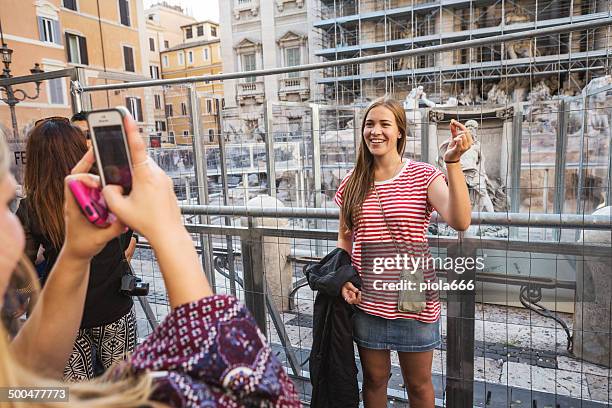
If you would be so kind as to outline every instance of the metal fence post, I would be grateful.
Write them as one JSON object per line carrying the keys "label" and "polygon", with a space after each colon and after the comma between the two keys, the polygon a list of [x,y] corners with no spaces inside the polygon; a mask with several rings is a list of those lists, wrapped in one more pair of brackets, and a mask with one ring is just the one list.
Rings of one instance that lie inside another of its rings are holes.
{"label": "metal fence post", "polygon": [[421,127],[421,156],[420,161],[424,162],[429,163],[429,129],[428,114],[428,110],[420,109],[421,115],[421,123],[419,124]]}
{"label": "metal fence post", "polygon": [[255,228],[253,217],[248,217],[248,234],[241,236],[241,247],[243,267],[243,271],[245,304],[251,312],[264,336],[267,337],[266,322],[266,299],[263,262],[264,253],[263,236],[259,230]]}
{"label": "metal fence post", "polygon": [[[523,114],[522,105],[518,103],[515,106],[512,130],[512,148],[511,156],[512,160],[511,165],[510,208],[510,212],[515,213],[519,211],[520,207],[520,188],[522,145],[522,134]],[[518,228],[514,227],[508,227],[509,237],[516,238],[518,235]]]}
{"label": "metal fence post", "polygon": [[[219,130],[218,141],[221,177],[223,193],[223,204],[227,207],[229,194],[228,187],[228,178],[225,151],[225,141],[224,136],[221,130],[220,109],[219,99],[215,97],[215,104],[217,115],[217,126]],[[236,282],[234,258],[232,235],[226,235],[226,240],[228,267],[228,269],[230,280],[230,293],[236,297]],[[231,216],[225,216],[225,226],[232,226]],[[244,187],[248,188],[248,185]]]}
{"label": "metal fence post", "polygon": [[[474,394],[474,346],[475,290],[452,290],[447,292],[447,365],[446,398],[448,408],[464,408],[473,406]],[[465,240],[461,231],[457,240],[457,244],[448,248],[448,255],[454,259],[458,257],[476,257],[476,248],[470,239]],[[466,268],[465,273],[457,273],[454,269],[448,270],[447,283],[466,281],[472,281],[475,285],[475,265],[470,269]]]}
{"label": "metal fence post", "polygon": [[[569,104],[567,99],[560,99],[559,103],[558,122],[558,128],[556,144],[555,173],[555,190],[553,205],[553,212],[559,214],[563,213],[564,208],[565,190],[565,182],[566,150],[568,139],[567,128],[569,120]],[[553,240],[559,241],[561,230],[556,228],[553,231]]]}
{"label": "metal fence post", "polygon": [[276,197],[276,182],[275,157],[273,123],[273,106],[271,101],[266,101],[264,115],[264,120],[266,133],[265,137],[266,153],[266,157],[268,184],[268,194],[273,197]]}
{"label": "metal fence post", "polygon": [[[314,195],[314,204],[315,208],[322,208],[322,186],[321,163],[321,159],[320,155],[321,151],[320,140],[320,108],[318,104],[310,104],[311,114],[311,129],[312,135],[311,139],[312,157],[312,170],[314,185],[313,191]],[[315,247],[315,254],[319,256],[323,255],[323,243],[317,239]],[[322,227],[321,221],[317,219],[314,223],[316,230]]]}
{"label": "metal fence post", "polygon": [[[191,118],[191,124],[194,158],[195,172],[199,204],[208,204],[209,200],[208,193],[208,186],[207,169],[204,150],[202,145],[202,141],[200,127],[200,108],[196,85],[192,83],[189,87],[189,99]],[[213,290],[215,289],[215,272],[211,262],[212,252],[212,243],[207,235],[199,233],[199,238],[202,251],[202,266]],[[200,222],[209,224],[209,217],[206,215],[201,217]]]}

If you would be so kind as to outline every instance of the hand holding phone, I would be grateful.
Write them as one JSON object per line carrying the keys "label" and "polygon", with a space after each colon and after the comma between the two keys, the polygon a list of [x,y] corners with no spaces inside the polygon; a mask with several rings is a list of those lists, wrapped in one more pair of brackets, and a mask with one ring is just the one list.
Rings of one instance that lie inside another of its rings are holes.
{"label": "hand holding phone", "polygon": [[100,171],[100,176],[103,188],[107,185],[120,185],[123,189],[123,194],[126,195],[130,193],[132,186],[132,165],[130,152],[123,121],[125,116],[130,113],[123,107],[116,107],[118,108],[90,112],[87,119],[89,125],[91,138],[98,167]]}
{"label": "hand holding phone", "polygon": [[92,224],[102,228],[106,227],[114,221],[114,216],[109,212],[100,190],[86,186],[85,184],[77,180],[69,180],[68,186],[83,214]]}

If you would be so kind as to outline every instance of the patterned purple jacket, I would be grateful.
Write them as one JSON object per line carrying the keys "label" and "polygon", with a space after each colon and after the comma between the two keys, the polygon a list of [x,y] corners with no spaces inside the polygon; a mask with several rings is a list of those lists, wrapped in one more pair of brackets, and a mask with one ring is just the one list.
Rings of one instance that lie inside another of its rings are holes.
{"label": "patterned purple jacket", "polygon": [[293,384],[276,358],[246,307],[232,296],[216,295],[180,306],[170,313],[163,322],[133,353],[117,370],[130,369],[136,373],[152,372],[156,380],[152,399],[176,407],[298,407],[301,405]]}

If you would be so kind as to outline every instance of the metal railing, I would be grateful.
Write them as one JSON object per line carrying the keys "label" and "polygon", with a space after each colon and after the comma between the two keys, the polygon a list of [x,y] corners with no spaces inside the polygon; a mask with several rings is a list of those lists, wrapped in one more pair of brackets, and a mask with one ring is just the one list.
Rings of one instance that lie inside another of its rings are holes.
{"label": "metal railing", "polygon": [[[232,253],[241,263],[242,278],[238,278],[238,285],[244,288],[245,301],[263,332],[267,334],[268,313],[280,339],[293,377],[304,380],[303,364],[286,333],[280,314],[275,308],[266,287],[266,274],[263,259],[267,237],[276,237],[328,241],[334,242],[337,236],[337,230],[324,229],[282,228],[255,226],[260,218],[277,219],[287,218],[332,220],[338,218],[338,209],[288,208],[256,208],[221,206],[182,206],[183,215],[194,215],[243,217],[247,220],[240,226],[193,224],[185,225],[189,231],[198,235],[240,237],[240,251]],[[474,400],[474,316],[475,304],[479,301],[474,290],[458,293],[447,297],[447,320],[446,401],[436,401],[449,407],[471,407]],[[566,256],[611,258],[609,245],[600,245],[581,243],[524,241],[481,237],[466,237],[460,234],[456,237],[429,236],[437,249],[443,248],[454,257],[476,256],[477,251],[498,250],[528,253],[530,257],[539,254],[553,254]],[[480,283],[492,283],[520,288],[520,300],[524,306],[558,322],[566,331],[569,350],[573,339],[566,324],[553,313],[538,303],[543,289],[564,289],[575,290],[577,282],[559,279],[516,275],[507,271],[494,273],[469,270],[462,274],[462,279],[472,279]],[[579,216],[564,214],[518,214],[474,213],[472,223],[476,225],[503,225],[509,227],[532,225],[548,228],[612,231],[612,219],[608,216]],[[227,261],[227,252],[218,248],[212,262],[222,274]],[[451,279],[454,271],[438,271],[438,277]],[[303,278],[294,284],[294,290],[306,284]],[[316,262],[316,256],[300,263],[307,264]],[[432,223],[443,222],[434,214]]]}

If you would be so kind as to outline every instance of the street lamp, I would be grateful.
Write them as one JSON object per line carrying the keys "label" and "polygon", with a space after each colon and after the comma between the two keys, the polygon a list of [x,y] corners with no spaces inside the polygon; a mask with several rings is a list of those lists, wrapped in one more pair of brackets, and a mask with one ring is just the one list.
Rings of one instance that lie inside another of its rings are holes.
{"label": "street lamp", "polygon": [[[19,140],[19,133],[15,110],[15,105],[27,99],[35,99],[39,97],[41,81],[35,81],[36,87],[36,94],[33,96],[29,96],[25,91],[20,89],[14,90],[11,85],[1,85],[6,95],[4,98],[0,98],[0,100],[9,106],[11,115],[14,138]],[[10,67],[12,59],[13,50],[8,47],[4,40],[0,22],[0,37],[2,45],[0,48],[0,53],[4,67],[0,78],[8,79],[12,77]],[[39,74],[44,72],[38,63],[35,63],[33,68],[29,70],[31,74]],[[19,92],[22,96],[16,96]]]}

